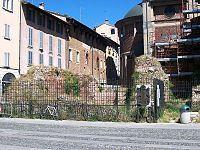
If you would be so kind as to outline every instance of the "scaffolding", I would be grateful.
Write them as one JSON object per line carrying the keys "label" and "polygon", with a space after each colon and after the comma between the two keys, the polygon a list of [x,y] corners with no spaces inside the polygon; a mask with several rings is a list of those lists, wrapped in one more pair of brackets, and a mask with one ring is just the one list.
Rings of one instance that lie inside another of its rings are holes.
{"label": "scaffolding", "polygon": [[199,8],[199,1],[197,0],[190,0],[187,6],[182,2],[182,13],[184,17],[182,25],[182,35],[180,39],[177,39],[178,48],[177,52],[177,56],[179,71],[182,72],[189,73],[192,75],[193,73],[196,69],[197,62],[199,62],[200,64],[200,48],[199,50],[200,42],[200,31],[200,22],[199,24],[200,19],[196,22],[193,21],[194,19],[199,18],[200,9]]}
{"label": "scaffolding", "polygon": [[200,18],[199,16],[200,10],[199,6],[200,0],[190,0],[188,1],[182,0],[180,12],[180,21],[179,30],[177,25],[176,29],[176,36],[172,38],[172,33],[168,32],[168,39],[164,42],[159,42],[155,41],[154,46],[154,56],[158,58],[159,62],[160,61],[164,71],[170,76],[168,77],[178,77],[182,76],[183,77],[187,76],[186,78],[192,75],[194,70],[195,69],[196,69],[195,65],[200,63]]}

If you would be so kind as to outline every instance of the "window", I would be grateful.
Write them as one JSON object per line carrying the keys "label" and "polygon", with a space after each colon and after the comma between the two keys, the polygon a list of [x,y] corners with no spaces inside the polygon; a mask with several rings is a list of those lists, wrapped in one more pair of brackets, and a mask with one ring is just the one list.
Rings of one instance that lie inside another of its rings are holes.
{"label": "window", "polygon": [[10,53],[6,52],[4,54],[4,67],[9,67],[10,65],[9,60],[10,62]]}
{"label": "window", "polygon": [[33,63],[33,56],[31,51],[28,51],[28,65],[32,65]]}
{"label": "window", "polygon": [[80,52],[78,51],[76,51],[76,63],[80,63]]}
{"label": "window", "polygon": [[111,29],[111,34],[115,34],[115,29]]}
{"label": "window", "polygon": [[29,47],[33,47],[32,38],[33,40],[33,29],[29,28],[29,34],[28,41],[28,45]]}
{"label": "window", "polygon": [[103,61],[101,59],[100,64],[100,68],[103,68]]}
{"label": "window", "polygon": [[97,57],[96,62],[97,67],[99,70],[99,57]]}
{"label": "window", "polygon": [[60,34],[63,35],[63,24],[61,24],[61,27]]}
{"label": "window", "polygon": [[26,11],[26,16],[27,20],[31,21],[35,23],[35,11],[30,9],[31,8],[27,8]]}
{"label": "window", "polygon": [[56,32],[61,34],[62,36],[63,32],[63,24],[62,24],[58,22],[56,22]]}
{"label": "window", "polygon": [[53,66],[53,57],[51,56],[49,56],[49,66]]}
{"label": "window", "polygon": [[61,58],[58,58],[58,68],[61,68]]}
{"label": "window", "polygon": [[125,28],[124,26],[121,30],[120,28],[120,36],[122,39],[125,35]]}
{"label": "window", "polygon": [[5,33],[4,38],[6,39],[10,39],[10,25],[6,24],[5,25]]}
{"label": "window", "polygon": [[171,18],[175,15],[176,11],[176,9],[175,8],[171,6],[167,6],[164,11],[164,13],[167,18]]}
{"label": "window", "polygon": [[3,0],[3,8],[6,8],[7,0]]}
{"label": "window", "polygon": [[40,49],[43,49],[43,32],[40,32]]}
{"label": "window", "polygon": [[46,21],[44,14],[43,16],[42,19],[43,17],[42,26],[45,27]]}
{"label": "window", "polygon": [[52,30],[52,20],[49,18],[47,18],[47,28],[50,30]]}
{"label": "window", "polygon": [[58,39],[58,55],[61,56],[61,41],[62,40]]}
{"label": "window", "polygon": [[39,54],[39,64],[41,64],[39,65],[44,64],[43,55],[44,54]]}
{"label": "window", "polygon": [[60,31],[60,25],[57,21],[56,23],[56,32],[59,33]]}
{"label": "window", "polygon": [[89,55],[87,50],[85,57],[86,57],[85,65],[86,64],[87,66],[89,59]]}
{"label": "window", "polygon": [[52,36],[49,36],[49,53],[52,53],[52,46],[53,40]]}
{"label": "window", "polygon": [[10,11],[13,11],[13,0],[3,0],[3,8]]}
{"label": "window", "polygon": [[52,31],[56,30],[55,29],[55,22],[56,21],[52,20]]}
{"label": "window", "polygon": [[41,26],[42,24],[42,15],[39,13],[37,13],[37,24]]}
{"label": "window", "polygon": [[41,26],[45,27],[45,25],[46,19],[44,18],[46,18],[45,15],[43,15],[38,12],[37,15],[37,24]]}
{"label": "window", "polygon": [[69,61],[72,61],[72,49],[69,49]]}

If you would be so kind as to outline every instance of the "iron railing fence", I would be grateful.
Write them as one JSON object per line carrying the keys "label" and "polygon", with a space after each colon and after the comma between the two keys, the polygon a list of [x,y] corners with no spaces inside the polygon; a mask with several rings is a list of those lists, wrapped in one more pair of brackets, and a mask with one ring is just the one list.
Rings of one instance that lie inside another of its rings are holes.
{"label": "iron railing fence", "polygon": [[[4,114],[9,114],[13,117],[18,117],[45,118],[55,116],[59,117],[61,119],[77,119],[84,120],[92,118],[100,119],[105,117],[108,120],[116,119],[120,113],[119,112],[119,107],[124,113],[126,112],[125,103],[126,92],[127,88],[131,87],[131,82],[125,86],[121,86],[119,80],[115,80],[109,81],[109,85],[103,82],[99,82],[95,80],[91,81],[85,81],[78,84],[67,82],[61,79],[56,80],[26,81],[17,81],[10,84],[8,88],[3,92],[2,101],[3,108]],[[97,117],[101,115],[101,118]],[[46,114],[50,114],[49,116]],[[9,111],[12,110],[12,112]]]}
{"label": "iron railing fence", "polygon": [[[15,81],[7,87],[7,88],[3,93],[0,103],[0,112],[1,116],[20,117],[55,119],[64,119],[87,120],[118,121],[116,120],[127,121],[135,121],[138,111],[137,107],[150,108],[151,116],[156,120],[160,117],[162,112],[161,110],[170,108],[178,110],[182,104],[187,104],[191,107],[192,111],[200,111],[200,81],[194,80],[180,81],[176,81],[172,83],[168,81],[163,82],[159,80],[155,83],[155,79],[146,78],[138,79],[140,78],[128,80],[126,84],[122,84],[120,80],[114,80],[107,82],[92,80],[94,81],[85,81],[79,82],[79,84],[71,82],[67,82],[61,79],[22,81]],[[159,86],[159,91],[157,87],[163,83],[163,91]],[[143,86],[145,90],[141,90]]]}

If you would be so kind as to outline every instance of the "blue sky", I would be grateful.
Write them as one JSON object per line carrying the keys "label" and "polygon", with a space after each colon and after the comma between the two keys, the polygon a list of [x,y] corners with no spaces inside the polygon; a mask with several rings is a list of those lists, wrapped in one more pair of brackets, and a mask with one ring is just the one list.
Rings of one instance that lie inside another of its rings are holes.
{"label": "blue sky", "polygon": [[28,1],[32,3],[37,6],[38,6],[41,1],[45,3],[45,9],[48,10],[58,12],[62,14],[66,14],[74,18],[79,21],[81,20],[81,22],[91,28],[95,27],[104,22],[105,19],[108,19],[111,24],[115,24],[118,20],[122,19],[129,10],[134,6],[140,2],[142,1],[140,0],[30,0]]}

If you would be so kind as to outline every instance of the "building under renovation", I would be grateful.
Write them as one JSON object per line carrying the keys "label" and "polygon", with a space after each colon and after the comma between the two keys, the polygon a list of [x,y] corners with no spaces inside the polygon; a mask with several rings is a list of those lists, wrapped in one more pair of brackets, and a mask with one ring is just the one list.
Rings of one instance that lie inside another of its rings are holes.
{"label": "building under renovation", "polygon": [[165,72],[169,77],[172,81],[183,80],[187,80],[192,78],[197,77],[198,72],[200,65],[200,51],[198,47],[200,41],[200,37],[199,30],[200,29],[199,15],[200,10],[199,7],[199,1],[195,0],[150,0],[143,3],[143,17],[144,25],[143,23],[144,31],[144,54],[151,54],[157,58],[160,62]]}

